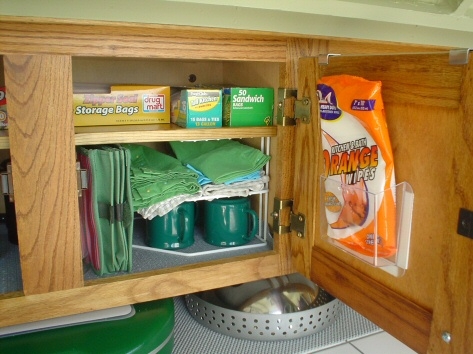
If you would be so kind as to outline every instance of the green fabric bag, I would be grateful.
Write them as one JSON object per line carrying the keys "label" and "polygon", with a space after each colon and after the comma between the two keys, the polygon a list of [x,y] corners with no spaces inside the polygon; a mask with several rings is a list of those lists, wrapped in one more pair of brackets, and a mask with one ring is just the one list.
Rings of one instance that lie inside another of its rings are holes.
{"label": "green fabric bag", "polygon": [[82,217],[86,218],[87,232],[83,233],[87,237],[88,253],[91,259],[92,268],[99,275],[123,271],[131,271],[132,267],[133,209],[131,195],[130,172],[130,151],[119,146],[101,146],[92,148],[86,147],[78,147],[78,153],[82,168],[87,169],[91,190],[83,195],[86,213]]}
{"label": "green fabric bag", "polygon": [[125,144],[124,146],[130,151],[131,157],[131,185],[134,208],[135,212],[142,208],[146,208],[176,196],[186,194],[196,194],[201,188],[198,182],[198,174],[183,165],[177,159],[146,146],[135,144]]}
{"label": "green fabric bag", "polygon": [[253,173],[262,169],[265,164],[270,160],[270,156],[263,153],[259,150],[232,140],[217,140],[215,141],[177,142],[170,142],[171,146],[178,160],[187,165],[188,164],[208,177],[213,183],[218,184],[227,182]]}

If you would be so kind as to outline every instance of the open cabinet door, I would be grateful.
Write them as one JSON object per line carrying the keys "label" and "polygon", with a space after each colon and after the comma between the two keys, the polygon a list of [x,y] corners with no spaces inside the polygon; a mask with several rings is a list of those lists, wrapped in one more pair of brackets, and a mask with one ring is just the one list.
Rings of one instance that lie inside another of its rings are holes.
{"label": "open cabinet door", "polygon": [[[467,352],[472,349],[470,339],[473,335],[471,298],[473,294],[473,240],[456,233],[460,208],[473,209],[473,174],[470,169],[473,164],[473,119],[472,115],[473,103],[471,59],[469,64],[451,65],[449,52],[444,53],[360,56],[336,56],[321,60],[329,64],[319,63],[319,58],[302,58],[299,63],[298,99],[310,98],[312,105],[311,119],[309,123],[298,122],[295,141],[296,161],[294,196],[294,211],[305,215],[307,235],[305,241],[311,250],[309,271],[311,279],[348,305],[418,352]],[[320,228],[321,209],[320,204],[320,176],[324,174],[316,87],[317,79],[324,76],[346,74],[382,82],[382,94],[394,158],[396,182],[409,182],[415,196],[413,209],[408,268],[401,276],[394,276],[343,251],[324,240]],[[450,345],[442,340],[443,331],[451,333]]]}

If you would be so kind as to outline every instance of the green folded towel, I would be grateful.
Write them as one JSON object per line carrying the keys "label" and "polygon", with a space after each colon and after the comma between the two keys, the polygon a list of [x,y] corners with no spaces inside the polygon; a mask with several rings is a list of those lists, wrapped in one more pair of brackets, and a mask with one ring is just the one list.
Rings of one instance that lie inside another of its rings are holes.
{"label": "green folded towel", "polygon": [[270,156],[266,155],[259,150],[232,140],[217,140],[213,141],[177,142],[169,142],[178,160],[184,164],[188,164],[208,177],[213,183],[217,184],[224,183],[260,170],[270,160]]}
{"label": "green folded towel", "polygon": [[134,210],[136,211],[142,208],[146,208],[170,198],[184,194],[193,194],[199,191],[201,188],[198,182],[198,174],[183,165],[177,159],[146,146],[135,144],[124,144],[123,146],[130,150],[131,154],[131,182]]}

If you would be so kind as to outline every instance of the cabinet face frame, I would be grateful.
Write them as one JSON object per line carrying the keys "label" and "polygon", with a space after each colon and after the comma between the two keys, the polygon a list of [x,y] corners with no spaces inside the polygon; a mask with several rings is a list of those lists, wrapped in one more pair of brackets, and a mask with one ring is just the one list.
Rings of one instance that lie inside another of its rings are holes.
{"label": "cabinet face frame", "polygon": [[75,153],[71,98],[72,94],[71,57],[64,55],[4,55],[5,81],[8,91],[9,134],[18,236],[24,295],[38,294],[75,288],[83,286],[83,282],[75,165]]}
{"label": "cabinet face frame", "polygon": [[[275,235],[275,247],[273,251],[192,265],[128,275],[109,279],[101,279],[83,283],[75,174],[72,168],[75,164],[74,150],[75,138],[72,116],[72,56],[164,58],[168,60],[204,60],[284,63],[286,47],[284,38],[259,35],[248,37],[244,34],[214,31],[198,31],[157,26],[157,28],[139,27],[125,28],[116,25],[47,23],[39,21],[5,20],[1,17],[1,51],[5,64],[4,70],[11,100],[9,108],[13,115],[9,132],[10,139],[3,137],[2,148],[10,148],[13,164],[13,179],[18,192],[18,210],[20,254],[23,270],[23,292],[3,294],[0,301],[0,326],[10,325],[185,294],[237,283],[276,276],[289,273],[285,239]],[[144,141],[186,140],[211,134],[212,138],[227,138],[265,136],[268,130],[242,128],[220,132],[179,130],[145,133]],[[84,143],[115,142],[104,139],[108,133],[91,134],[87,131],[78,135]],[[40,178],[43,169],[50,172],[45,181]],[[30,236],[31,227],[43,230]],[[28,125],[30,115],[34,115],[35,125]],[[227,277],[236,270],[242,270],[236,277]],[[274,137],[277,128],[271,128],[268,134]],[[47,197],[60,205],[55,208]],[[44,221],[43,215],[55,214]],[[61,115],[52,111],[61,107]],[[38,183],[47,189],[35,189]],[[97,25],[103,32],[97,36]],[[23,104],[28,99],[35,104]],[[51,158],[51,151],[57,152]]]}
{"label": "cabinet face frame", "polygon": [[[202,263],[83,282],[75,172],[75,167],[69,173],[70,178],[65,178],[63,165],[75,166],[75,139],[72,115],[71,57],[62,55],[20,55],[4,55],[9,94],[12,99],[11,110],[13,114],[9,131],[11,153],[14,171],[33,171],[29,174],[19,173],[13,176],[17,190],[24,190],[25,197],[20,191],[17,198],[18,210],[20,254],[23,269],[33,269],[29,272],[23,272],[23,291],[26,296],[19,294],[6,294],[6,299],[2,300],[0,310],[6,316],[0,316],[2,325],[7,325],[145,301],[185,294],[227,285],[275,276],[288,272],[279,250],[284,248],[275,236],[275,250]],[[276,128],[262,129],[257,128],[198,130],[176,129],[127,133],[131,139],[140,133],[139,141],[160,141],[198,139],[212,134],[209,138],[234,138],[244,136],[275,136]],[[39,200],[44,191],[35,187],[43,174],[42,167],[33,168],[42,161],[52,163],[51,174],[59,174],[68,185],[63,186],[58,183],[47,184],[52,190],[47,196],[52,195],[60,185],[59,192],[67,193],[52,200],[65,202],[70,208],[57,208],[42,204],[30,207],[29,214],[23,216],[22,206],[29,206],[28,202]],[[54,98],[64,105],[63,115],[57,115],[48,111],[56,106],[48,100],[41,100],[44,91],[51,92],[61,91],[64,95]],[[123,143],[120,133],[105,133],[98,131],[99,138],[88,139],[96,133],[82,132],[79,136],[82,141],[99,143],[108,134]],[[67,79],[47,80],[44,75],[57,69],[57,62],[69,64],[58,75],[67,75]],[[35,91],[28,96],[36,105],[23,105],[21,93],[32,90],[41,81],[43,90]],[[66,282],[53,288],[56,283],[40,276],[43,268],[52,268],[51,277]],[[45,257],[45,255],[54,254],[78,242],[66,257]],[[47,112],[46,118],[38,114],[37,125],[28,125],[31,120],[26,112]],[[37,71],[41,74],[36,76],[44,80],[32,81],[29,88],[22,79]],[[44,224],[39,211],[56,212],[49,224]],[[29,234],[34,221],[37,228],[46,227],[46,232]],[[47,153],[57,148],[58,159],[52,162]],[[58,267],[54,262],[67,262],[68,268]],[[48,241],[57,240],[65,244],[60,247]],[[238,269],[245,270],[232,277],[227,277]],[[68,114],[68,118],[61,121],[63,125],[53,124]],[[77,284],[66,283],[72,278],[80,280]],[[39,121],[41,117],[48,125],[44,128]],[[63,219],[71,221],[67,227],[62,223]],[[71,90],[60,91],[66,84]],[[56,225],[63,226],[53,234]],[[41,156],[30,156],[32,151]],[[29,162],[33,167],[22,167]],[[16,317],[7,315],[15,311]],[[24,66],[24,73],[17,71]],[[62,144],[70,148],[62,148]]]}

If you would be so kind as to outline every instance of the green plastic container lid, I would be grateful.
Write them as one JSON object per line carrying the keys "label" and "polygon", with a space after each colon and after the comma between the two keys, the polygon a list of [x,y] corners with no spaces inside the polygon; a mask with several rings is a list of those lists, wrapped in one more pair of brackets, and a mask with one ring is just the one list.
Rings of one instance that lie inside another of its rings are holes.
{"label": "green plastic container lid", "polygon": [[173,298],[136,304],[132,305],[131,311],[128,315],[97,320],[80,324],[64,326],[58,328],[50,327],[34,330],[28,333],[10,334],[0,338],[0,353],[78,353],[147,353],[171,354],[174,343],[173,331],[174,327],[174,305]]}

